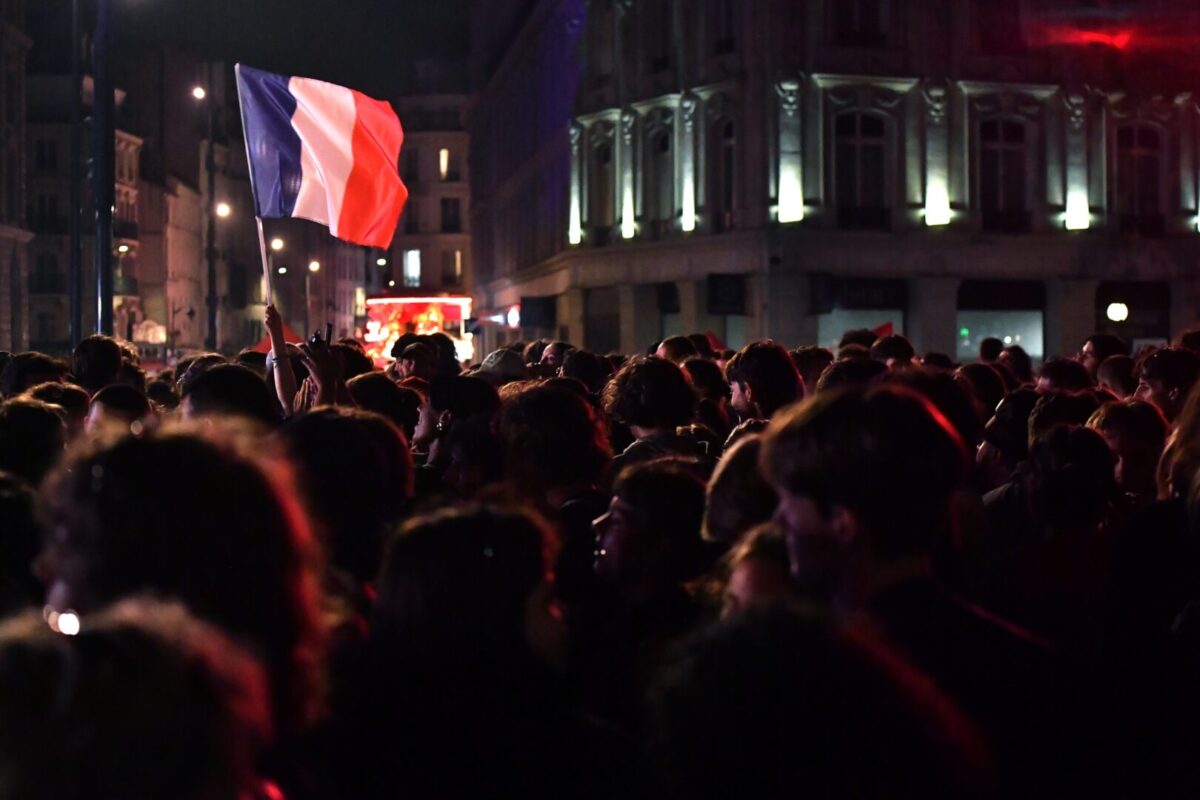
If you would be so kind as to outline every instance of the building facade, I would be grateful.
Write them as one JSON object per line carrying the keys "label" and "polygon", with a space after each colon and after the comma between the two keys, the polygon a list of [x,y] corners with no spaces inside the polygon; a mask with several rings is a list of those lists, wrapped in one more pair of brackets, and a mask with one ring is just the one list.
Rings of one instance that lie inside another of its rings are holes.
{"label": "building facade", "polygon": [[28,230],[26,202],[27,179],[26,160],[26,60],[33,41],[24,32],[23,0],[5,0],[0,5],[0,71],[4,80],[0,84],[0,212],[0,349],[16,352],[28,348],[30,331],[29,256],[28,246],[33,234]]}
{"label": "building facade", "polygon": [[466,96],[430,94],[403,98],[394,105],[404,127],[405,137],[400,159],[401,175],[409,191],[409,197],[390,250],[384,284],[373,288],[386,293],[423,291],[461,293],[470,281],[470,197],[468,163],[469,140],[462,123]]}
{"label": "building facade", "polygon": [[487,308],[521,307],[521,325],[494,340],[552,334],[599,351],[637,352],[669,334],[711,331],[732,347],[767,335],[787,344],[832,344],[848,328],[888,326],[911,337],[918,348],[971,358],[984,335],[1023,345],[1036,358],[1073,353],[1093,330],[1111,330],[1135,341],[1160,341],[1197,320],[1200,201],[1200,82],[1185,58],[1163,46],[1139,48],[1139,32],[1163,26],[1196,28],[1195,13],[1182,2],[1145,3],[1133,33],[1096,28],[1095,3],[1011,0],[903,2],[899,0],[543,0],[527,11],[505,2],[478,14],[476,81],[480,89],[470,111],[476,302]]}

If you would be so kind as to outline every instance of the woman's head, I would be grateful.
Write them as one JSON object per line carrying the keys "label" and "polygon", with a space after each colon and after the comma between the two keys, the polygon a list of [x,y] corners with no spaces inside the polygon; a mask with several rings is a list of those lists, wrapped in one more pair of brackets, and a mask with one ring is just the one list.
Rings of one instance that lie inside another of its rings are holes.
{"label": "woman's head", "polygon": [[541,386],[524,392],[508,401],[500,414],[500,431],[507,453],[508,473],[523,492],[536,494],[544,493],[548,489],[598,483],[607,469],[612,455],[603,421],[591,405],[576,394],[561,388]]}
{"label": "woman's head", "polygon": [[275,707],[284,730],[294,731],[309,719],[314,709],[317,672],[322,646],[317,617],[316,558],[304,517],[266,470],[231,447],[181,431],[163,431],[122,439],[73,456],[47,485],[44,511],[49,539],[39,563],[51,607],[88,614],[121,599],[146,593],[181,600],[194,614],[218,626],[252,648],[264,659],[272,678]]}
{"label": "woman's head", "polygon": [[674,428],[691,423],[697,400],[696,395],[680,367],[666,359],[651,357],[630,362],[620,370],[606,388],[604,394],[604,406],[614,420],[629,426],[650,429]]}

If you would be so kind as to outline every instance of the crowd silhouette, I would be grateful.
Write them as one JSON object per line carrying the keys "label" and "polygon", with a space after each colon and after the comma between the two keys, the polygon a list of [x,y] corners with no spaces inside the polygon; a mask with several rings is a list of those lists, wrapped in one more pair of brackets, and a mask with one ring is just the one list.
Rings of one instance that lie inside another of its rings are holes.
{"label": "crowd silhouette", "polygon": [[519,342],[462,366],[448,337],[403,335],[381,371],[354,340],[285,344],[280,316],[267,308],[271,353],[199,354],[149,376],[131,347],[101,335],[82,341],[69,363],[40,353],[0,354],[0,797],[11,798],[194,798],[198,800],[508,797],[1018,797],[1195,795],[1200,782],[1200,330],[1135,354],[1118,336],[1094,334],[1071,356],[1037,364],[1019,347],[985,339],[973,364],[917,352],[904,336],[848,331],[836,350],[759,341],[730,352],[710,335],[672,336],[635,355],[596,354],[562,341]]}

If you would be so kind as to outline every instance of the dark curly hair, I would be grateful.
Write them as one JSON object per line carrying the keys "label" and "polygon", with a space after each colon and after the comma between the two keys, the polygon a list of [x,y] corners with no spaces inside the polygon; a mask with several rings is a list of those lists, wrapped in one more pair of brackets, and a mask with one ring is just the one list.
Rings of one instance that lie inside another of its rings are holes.
{"label": "dark curly hair", "polygon": [[583,481],[594,483],[601,479],[613,455],[604,424],[591,405],[578,395],[566,389],[553,386],[540,386],[521,393],[504,405],[500,418],[500,433],[506,448],[509,473],[523,481],[531,481],[541,488],[572,485]]}
{"label": "dark curly hair", "polygon": [[624,366],[607,386],[604,393],[604,408],[614,420],[626,425],[647,428],[672,428],[688,424],[692,419],[697,402],[697,398],[682,369],[670,361],[655,357],[647,357],[632,361]]}

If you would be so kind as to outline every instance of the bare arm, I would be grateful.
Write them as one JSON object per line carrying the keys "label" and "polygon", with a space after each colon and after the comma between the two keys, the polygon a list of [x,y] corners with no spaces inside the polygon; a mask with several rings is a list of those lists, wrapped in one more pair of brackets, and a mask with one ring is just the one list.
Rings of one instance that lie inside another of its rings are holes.
{"label": "bare arm", "polygon": [[288,352],[283,331],[283,320],[273,305],[269,305],[266,310],[265,323],[271,342],[275,390],[280,403],[286,415],[290,416],[294,413],[297,388],[296,379]]}

